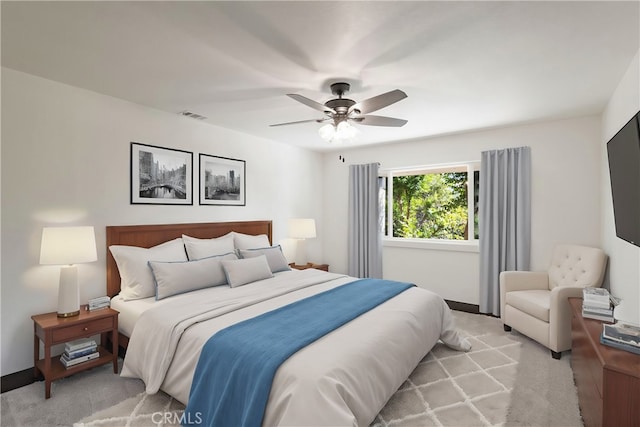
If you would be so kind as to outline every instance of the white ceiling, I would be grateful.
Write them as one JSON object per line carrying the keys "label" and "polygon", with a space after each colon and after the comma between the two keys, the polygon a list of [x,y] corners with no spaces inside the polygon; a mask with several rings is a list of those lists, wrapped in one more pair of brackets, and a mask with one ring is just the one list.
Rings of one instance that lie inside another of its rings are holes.
{"label": "white ceiling", "polygon": [[362,131],[354,145],[385,143],[534,121],[600,113],[640,46],[640,2],[585,1],[499,2],[382,2],[378,1],[288,2],[2,2],[2,65],[7,67],[174,113],[189,110],[208,117],[207,122],[265,138],[321,151],[337,148],[319,139],[317,122],[273,128],[269,124],[318,118],[323,114],[284,96],[295,92],[322,103],[331,98],[329,83],[343,80],[353,84],[349,97],[358,101],[398,88],[408,93],[408,98],[374,113],[409,120],[402,129],[356,125]]}

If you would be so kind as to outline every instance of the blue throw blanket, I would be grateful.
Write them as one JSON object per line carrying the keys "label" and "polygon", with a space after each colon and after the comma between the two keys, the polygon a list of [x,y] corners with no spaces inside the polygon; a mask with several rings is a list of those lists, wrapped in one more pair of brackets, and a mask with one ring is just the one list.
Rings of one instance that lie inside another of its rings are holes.
{"label": "blue throw blanket", "polygon": [[407,283],[375,279],[361,279],[290,304],[228,327],[213,335],[203,347],[194,375],[188,404],[185,411],[183,420],[197,420],[206,426],[261,426],[273,379],[279,366],[297,351],[414,285]]}

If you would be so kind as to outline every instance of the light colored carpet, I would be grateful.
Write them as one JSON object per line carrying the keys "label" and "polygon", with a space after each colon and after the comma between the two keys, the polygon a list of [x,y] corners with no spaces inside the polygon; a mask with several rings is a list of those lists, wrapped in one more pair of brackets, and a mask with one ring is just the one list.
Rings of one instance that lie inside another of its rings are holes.
{"label": "light colored carpet", "polygon": [[[439,344],[425,357],[408,379],[392,397],[373,422],[375,426],[582,426],[576,392],[569,363],[571,353],[565,353],[560,361],[552,359],[548,350],[516,332],[504,333],[499,319],[454,311],[458,326],[473,344],[473,350],[467,353],[457,352]],[[2,426],[44,426],[63,425],[113,427],[127,426],[178,425],[184,406],[163,393],[146,395],[141,381],[121,378],[110,373],[109,365],[67,378],[53,383],[51,400],[43,400],[43,383],[38,383],[2,394]]]}

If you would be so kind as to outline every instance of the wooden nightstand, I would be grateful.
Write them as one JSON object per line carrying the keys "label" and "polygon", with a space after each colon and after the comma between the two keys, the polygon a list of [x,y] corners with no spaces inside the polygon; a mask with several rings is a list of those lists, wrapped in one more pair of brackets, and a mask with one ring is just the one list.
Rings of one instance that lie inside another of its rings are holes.
{"label": "wooden nightstand", "polygon": [[328,272],[329,270],[329,265],[327,264],[320,264],[308,263],[305,265],[295,265],[294,263],[290,263],[289,266],[294,269],[301,270],[312,268],[325,271]]}
{"label": "wooden nightstand", "polygon": [[[112,362],[114,373],[118,372],[117,352],[118,334],[118,311],[109,308],[93,311],[87,311],[83,305],[78,316],[66,318],[58,318],[55,312],[31,316],[34,323],[34,375],[37,379],[41,373],[44,377],[45,383],[45,398],[50,398],[51,382],[87,369]],[[68,369],[59,361],[59,356],[51,356],[51,346],[82,338],[88,337],[101,333],[101,344],[98,348],[100,354],[98,358],[85,362]],[[112,351],[104,347],[108,333],[111,333]],[[44,345],[44,359],[39,359],[41,339]]]}

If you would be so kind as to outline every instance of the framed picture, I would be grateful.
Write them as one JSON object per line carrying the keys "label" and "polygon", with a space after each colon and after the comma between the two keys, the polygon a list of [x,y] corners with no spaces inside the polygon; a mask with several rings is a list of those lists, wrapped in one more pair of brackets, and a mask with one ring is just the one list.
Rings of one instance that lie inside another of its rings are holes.
{"label": "framed picture", "polygon": [[246,173],[244,160],[240,160],[222,157],[200,154],[200,187],[199,189],[201,205],[226,205],[245,206],[246,202],[245,195],[245,190],[246,186],[245,179]]}
{"label": "framed picture", "polygon": [[184,151],[131,142],[131,204],[193,205],[193,153]]}

